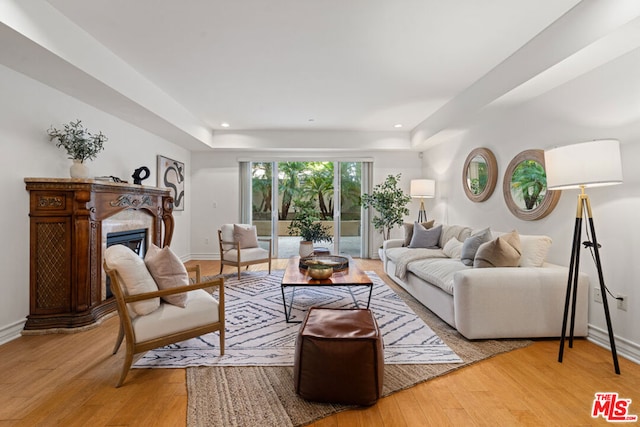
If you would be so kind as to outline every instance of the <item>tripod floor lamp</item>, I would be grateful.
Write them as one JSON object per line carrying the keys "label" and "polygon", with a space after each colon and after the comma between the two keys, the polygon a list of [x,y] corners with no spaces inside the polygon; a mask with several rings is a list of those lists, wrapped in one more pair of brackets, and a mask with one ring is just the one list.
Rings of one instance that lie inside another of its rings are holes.
{"label": "tripod floor lamp", "polygon": [[418,222],[422,222],[427,221],[427,217],[425,208],[424,203],[424,198],[431,198],[435,197],[435,181],[428,179],[415,179],[410,181],[410,196],[413,198],[420,198],[420,207],[419,211]]}
{"label": "tripod floor lamp", "polygon": [[565,302],[558,361],[562,362],[569,315],[569,308],[571,304],[571,313],[569,329],[569,347],[573,346],[573,337],[581,242],[581,228],[585,215],[588,222],[587,237],[592,239],[581,243],[592,251],[596,266],[608,332],[615,373],[620,373],[614,337],[606,294],[606,290],[599,251],[600,247],[597,240],[589,196],[585,192],[586,187],[613,185],[622,183],[622,173],[619,142],[615,140],[597,140],[545,150],[545,165],[547,177],[547,188],[551,190],[580,189],[578,199]]}

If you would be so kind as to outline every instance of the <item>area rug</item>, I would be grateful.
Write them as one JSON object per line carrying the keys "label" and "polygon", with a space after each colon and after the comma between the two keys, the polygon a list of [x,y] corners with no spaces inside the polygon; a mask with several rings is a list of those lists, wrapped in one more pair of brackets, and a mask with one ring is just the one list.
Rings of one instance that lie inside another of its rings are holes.
{"label": "area rug", "polygon": [[[235,274],[225,277],[225,319],[226,323],[225,354],[220,357],[218,332],[149,351],[136,362],[135,368],[176,368],[200,366],[293,366],[294,360],[295,341],[300,324],[285,322],[283,295],[280,284],[284,271],[275,271],[271,274],[262,271],[243,273],[240,281]],[[404,301],[373,272],[367,272],[373,283],[370,306],[380,328],[384,344],[385,364],[461,363],[462,361]],[[355,300],[365,307],[369,296],[369,287],[341,287],[315,286],[311,287],[296,287],[291,316],[299,320],[303,318],[309,307],[353,308]],[[291,299],[293,288],[287,288],[284,293],[287,304]]]}
{"label": "area rug", "polygon": [[[308,402],[298,397],[294,391],[292,367],[261,366],[257,367],[196,367],[187,369],[187,389],[188,393],[187,426],[194,427],[217,425],[226,426],[302,426],[351,407],[343,405]],[[395,284],[389,285],[411,309],[459,356],[464,360],[461,364],[395,364],[385,365],[383,395],[388,395],[495,355],[527,346],[532,342],[528,340],[486,340],[468,341]]]}

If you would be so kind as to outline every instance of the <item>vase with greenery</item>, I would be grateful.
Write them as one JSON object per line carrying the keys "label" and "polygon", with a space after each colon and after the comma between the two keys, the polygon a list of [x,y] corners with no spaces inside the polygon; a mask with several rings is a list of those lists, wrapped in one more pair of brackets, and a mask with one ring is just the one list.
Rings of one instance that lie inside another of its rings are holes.
{"label": "vase with greenery", "polygon": [[391,229],[398,225],[402,225],[404,221],[404,217],[410,214],[407,206],[411,200],[410,196],[404,193],[402,189],[398,187],[399,182],[401,178],[401,174],[394,175],[388,175],[383,183],[375,185],[371,194],[362,194],[362,204],[364,208],[373,208],[376,212],[372,220],[373,225],[375,229],[382,233],[384,241],[390,239],[390,235]]}
{"label": "vase with greenery", "polygon": [[288,231],[289,235],[296,235],[301,237],[301,244],[300,255],[303,256],[311,255],[313,251],[313,243],[326,242],[332,242],[332,236],[329,229],[320,222],[320,218],[311,201],[295,201],[295,213],[294,217],[288,226]]}
{"label": "vase with greenery", "polygon": [[81,120],[76,120],[64,125],[62,130],[51,127],[47,132],[50,138],[50,141],[57,140],[56,147],[65,149],[69,159],[73,160],[74,163],[71,168],[71,176],[74,178],[88,178],[88,171],[84,162],[88,160],[93,160],[104,148],[104,144],[108,139],[103,133],[93,134],[83,126]]}

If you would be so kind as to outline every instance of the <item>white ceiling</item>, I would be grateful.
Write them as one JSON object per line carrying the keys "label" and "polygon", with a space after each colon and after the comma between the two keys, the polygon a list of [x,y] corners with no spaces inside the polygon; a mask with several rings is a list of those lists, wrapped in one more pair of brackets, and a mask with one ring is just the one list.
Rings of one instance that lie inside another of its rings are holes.
{"label": "white ceiling", "polygon": [[[261,130],[366,131],[405,132],[411,149],[419,149],[438,133],[528,82],[526,96],[535,96],[531,82],[590,45],[622,27],[640,14],[635,0],[453,0],[237,0],[90,0],[7,0],[0,8],[0,62],[191,149],[212,147],[212,134]],[[221,129],[222,122],[231,124],[227,132]],[[545,90],[554,84],[546,77]],[[562,78],[573,75],[564,68]]]}

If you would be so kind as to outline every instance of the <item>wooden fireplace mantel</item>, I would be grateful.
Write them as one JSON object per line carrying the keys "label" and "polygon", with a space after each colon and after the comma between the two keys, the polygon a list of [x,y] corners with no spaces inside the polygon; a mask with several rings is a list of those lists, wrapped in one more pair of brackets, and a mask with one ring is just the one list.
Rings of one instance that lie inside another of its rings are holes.
{"label": "wooden fireplace mantel", "polygon": [[168,189],[138,185],[83,179],[25,178],[26,188],[30,195],[30,310],[24,330],[51,330],[80,328],[97,323],[104,316],[116,309],[114,298],[104,298],[102,290],[102,222],[117,213],[127,210],[137,210],[150,215],[152,226],[149,235],[150,241],[160,247],[170,244],[174,227],[172,212],[174,203]]}

